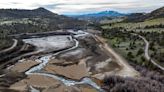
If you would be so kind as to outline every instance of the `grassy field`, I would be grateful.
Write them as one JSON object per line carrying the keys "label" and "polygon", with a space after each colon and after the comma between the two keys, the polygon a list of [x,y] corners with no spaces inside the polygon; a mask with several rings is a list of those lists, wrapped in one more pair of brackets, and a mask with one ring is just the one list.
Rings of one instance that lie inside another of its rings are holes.
{"label": "grassy field", "polygon": [[[108,39],[108,43],[119,53],[131,62],[133,62],[133,63],[147,67],[150,69],[157,69],[150,63],[144,57],[144,49],[145,45],[143,40],[139,38],[137,38],[131,35],[130,33],[135,33],[139,34],[143,36],[149,41],[150,45],[149,53],[153,60],[154,60],[161,65],[164,66],[164,40],[163,42],[164,36],[164,27],[163,29],[164,22],[164,18],[158,18],[160,19],[146,20],[145,22],[131,23],[119,22],[115,22],[111,23],[103,24],[100,26],[106,31],[103,31],[104,37],[106,37]],[[158,26],[159,25],[161,26]]]}
{"label": "grassy field", "polygon": [[104,24],[115,23],[123,21],[123,18],[117,18],[113,19],[105,19],[100,21],[100,23],[106,25]]}
{"label": "grassy field", "polygon": [[[138,64],[142,64],[144,67],[144,65],[148,65],[148,62],[145,62],[143,61],[144,53],[143,51],[144,47],[145,46],[143,41],[140,39],[132,39],[128,38],[128,37],[123,40],[121,37],[114,36],[116,37],[110,38],[108,40],[109,45],[110,45],[120,54],[131,62],[134,62]],[[138,51],[142,50],[141,52]]]}
{"label": "grassy field", "polygon": [[[126,22],[121,23],[123,22],[117,23],[114,22],[110,24],[104,24],[106,25],[103,24],[102,28],[105,29],[109,29],[113,28],[118,27],[126,28],[128,31],[140,29],[144,29],[147,25],[148,26],[160,25],[160,24],[164,25],[164,18],[158,18],[160,19],[147,20],[143,22],[135,23],[124,23]],[[163,30],[159,28],[155,29],[157,30],[161,30],[164,31],[164,30]],[[152,30],[151,28],[150,30]],[[148,29],[147,31],[149,31]]]}

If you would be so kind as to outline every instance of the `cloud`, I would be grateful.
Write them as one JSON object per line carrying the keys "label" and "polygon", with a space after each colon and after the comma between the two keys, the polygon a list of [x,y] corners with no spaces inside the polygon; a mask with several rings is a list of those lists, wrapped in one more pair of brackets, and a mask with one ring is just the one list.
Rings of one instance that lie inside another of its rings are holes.
{"label": "cloud", "polygon": [[1,0],[0,3],[0,8],[10,8],[27,9],[33,9],[39,7],[44,7],[56,13],[63,14],[74,14],[78,13],[80,14],[84,13],[97,12],[105,10],[115,10],[121,12],[149,12],[154,9],[164,6],[164,0],[7,0],[3,1]]}

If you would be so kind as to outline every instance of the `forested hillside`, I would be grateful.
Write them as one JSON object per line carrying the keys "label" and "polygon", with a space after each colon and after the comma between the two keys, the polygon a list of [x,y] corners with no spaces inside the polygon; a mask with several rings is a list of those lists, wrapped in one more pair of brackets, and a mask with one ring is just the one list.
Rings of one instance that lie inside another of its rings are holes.
{"label": "forested hillside", "polygon": [[59,29],[83,29],[85,28],[87,24],[85,21],[81,21],[76,19],[71,18],[61,15],[56,14],[43,8],[36,8],[38,9],[30,10],[26,10],[20,9],[22,10],[16,9],[0,9],[0,41],[1,41],[0,45],[0,49],[3,49],[8,47],[11,46],[12,42],[10,38],[8,38],[8,35],[14,34],[27,33],[45,32],[58,30]]}

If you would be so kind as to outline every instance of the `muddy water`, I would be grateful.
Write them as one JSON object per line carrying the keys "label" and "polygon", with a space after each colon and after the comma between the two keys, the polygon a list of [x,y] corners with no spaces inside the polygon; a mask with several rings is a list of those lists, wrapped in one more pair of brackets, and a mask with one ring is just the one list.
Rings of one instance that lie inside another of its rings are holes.
{"label": "muddy water", "polygon": [[[26,72],[24,73],[27,75],[38,75],[54,78],[55,80],[59,80],[60,81],[67,86],[71,86],[81,84],[86,84],[91,86],[96,89],[96,90],[100,92],[104,92],[104,90],[89,78],[86,78],[88,77],[82,79],[81,81],[77,81],[63,78],[63,77],[58,76],[54,74],[46,73],[41,72],[41,71],[48,63],[51,58],[55,58],[55,56],[61,53],[71,50],[76,49],[78,47],[79,43],[76,39],[72,39],[72,36],[71,38],[75,43],[76,44],[72,47],[68,49],[61,51],[57,52],[57,53],[44,56],[39,59],[40,64],[34,67],[33,67]],[[81,32],[80,35],[80,36],[83,35]],[[78,35],[75,36],[78,37]],[[87,33],[83,33],[85,34]]]}

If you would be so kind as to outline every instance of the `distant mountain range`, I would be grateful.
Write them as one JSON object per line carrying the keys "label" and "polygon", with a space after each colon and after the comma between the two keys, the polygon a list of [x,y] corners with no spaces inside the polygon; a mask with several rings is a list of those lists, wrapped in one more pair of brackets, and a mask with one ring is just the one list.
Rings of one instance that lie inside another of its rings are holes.
{"label": "distant mountain range", "polygon": [[81,15],[72,15],[72,17],[96,17],[94,18],[101,17],[117,17],[126,16],[127,14],[120,13],[115,11],[101,11],[103,12],[94,13]]}
{"label": "distant mountain range", "polygon": [[157,18],[162,18],[160,17],[164,18],[164,7],[162,7],[160,8],[155,10],[150,13],[120,13],[116,11],[104,11],[96,13],[87,14],[81,15],[69,15],[69,17],[77,18],[81,20],[85,20],[93,22],[98,22],[104,19],[107,19],[120,17],[124,17],[126,19],[123,21],[128,22],[140,22],[145,20]]}
{"label": "distant mountain range", "polygon": [[78,15],[69,15],[69,17],[78,18],[76,19],[83,20],[91,22],[98,22],[104,19],[107,19],[119,17],[124,17],[128,15],[128,14],[121,13],[114,11],[103,11],[101,12],[88,14]]}

